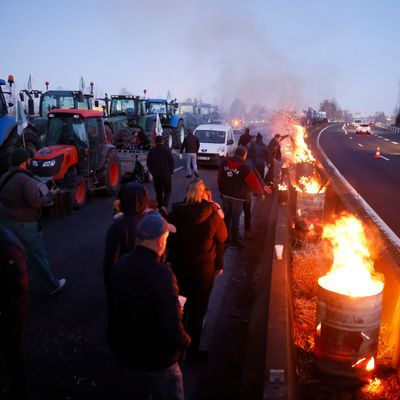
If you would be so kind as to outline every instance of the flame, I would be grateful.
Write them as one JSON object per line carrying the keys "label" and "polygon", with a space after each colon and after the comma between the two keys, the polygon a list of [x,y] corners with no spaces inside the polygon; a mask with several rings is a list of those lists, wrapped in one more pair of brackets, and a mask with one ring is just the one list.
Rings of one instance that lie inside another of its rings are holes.
{"label": "flame", "polygon": [[292,158],[295,163],[308,162],[312,162],[316,160],[313,156],[304,139],[306,135],[305,128],[300,125],[292,125],[295,129],[295,134],[292,140]]}
{"label": "flame", "polygon": [[365,371],[370,371],[374,370],[375,366],[375,362],[374,357],[371,357],[371,358],[368,362],[365,369],[367,370]]}
{"label": "flame", "polygon": [[316,328],[316,333],[319,337],[321,334],[321,324],[320,322]]}
{"label": "flame", "polygon": [[321,187],[321,184],[319,180],[314,178],[315,177],[307,177],[303,176],[299,178],[298,183],[293,185],[295,187],[296,191],[301,192],[312,194],[324,193],[326,191],[326,187]]}
{"label": "flame", "polygon": [[375,295],[381,292],[384,286],[383,277],[379,274],[375,273],[373,266],[373,262],[370,257],[370,253],[363,226],[360,220],[351,215],[343,215],[333,223],[324,227],[322,237],[330,241],[333,248],[334,261],[330,271],[318,280],[319,285],[331,291],[349,296],[358,297]]}
{"label": "flame", "polygon": [[356,363],[352,365],[352,368],[355,368],[356,367],[364,361],[367,359],[364,357],[362,358],[356,362]]}
{"label": "flame", "polygon": [[278,190],[283,191],[287,190],[288,188],[287,184],[278,184]]}

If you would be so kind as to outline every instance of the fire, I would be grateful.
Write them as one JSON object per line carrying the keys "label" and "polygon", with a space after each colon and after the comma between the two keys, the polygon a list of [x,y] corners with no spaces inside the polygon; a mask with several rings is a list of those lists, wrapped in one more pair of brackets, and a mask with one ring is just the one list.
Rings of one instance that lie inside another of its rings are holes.
{"label": "fire", "polygon": [[295,163],[308,162],[314,162],[315,158],[313,157],[311,152],[306,143],[305,140],[306,133],[304,128],[300,125],[293,125],[295,129],[295,134],[292,140],[292,149],[293,153],[292,158]]}
{"label": "fire", "polygon": [[289,187],[285,184],[278,184],[278,190],[282,191],[286,191],[288,188]]}
{"label": "fire", "polygon": [[334,261],[330,271],[318,281],[321,286],[328,290],[345,295],[355,297],[371,296],[380,293],[383,289],[384,284],[383,277],[379,274],[375,273],[367,241],[362,223],[358,219],[351,215],[343,215],[333,224],[324,227],[322,237],[330,241],[333,248]]}
{"label": "fire", "polygon": [[326,191],[326,187],[322,187],[320,182],[319,180],[312,177],[307,177],[303,176],[301,177],[300,177],[297,184],[294,184],[296,191],[301,192],[312,194],[324,193]]}
{"label": "fire", "polygon": [[371,357],[371,358],[368,362],[366,366],[366,370],[369,371],[370,371],[374,370],[375,366],[375,362],[374,357]]}

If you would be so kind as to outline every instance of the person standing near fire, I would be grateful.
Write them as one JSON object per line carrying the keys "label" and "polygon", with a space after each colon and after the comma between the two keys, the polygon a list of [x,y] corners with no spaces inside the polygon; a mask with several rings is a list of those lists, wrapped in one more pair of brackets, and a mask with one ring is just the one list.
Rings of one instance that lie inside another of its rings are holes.
{"label": "person standing near fire", "polygon": [[281,161],[281,154],[280,143],[286,138],[290,135],[285,135],[281,136],[280,134],[276,134],[273,139],[272,138],[267,147],[267,157],[268,171],[265,177],[265,181],[268,186],[273,186],[274,182],[275,170],[275,161]]}
{"label": "person standing near fire", "polygon": [[245,129],[245,131],[240,137],[238,142],[238,146],[242,146],[246,148],[247,149],[252,142],[254,136],[250,135],[250,130],[247,126]]}

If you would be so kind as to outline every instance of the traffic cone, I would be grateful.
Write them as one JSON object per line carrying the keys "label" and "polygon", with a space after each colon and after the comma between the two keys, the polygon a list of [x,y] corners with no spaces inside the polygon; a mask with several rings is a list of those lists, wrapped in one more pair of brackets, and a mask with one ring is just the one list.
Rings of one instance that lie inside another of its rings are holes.
{"label": "traffic cone", "polygon": [[374,158],[380,158],[381,154],[380,156],[380,149],[378,145],[377,148]]}

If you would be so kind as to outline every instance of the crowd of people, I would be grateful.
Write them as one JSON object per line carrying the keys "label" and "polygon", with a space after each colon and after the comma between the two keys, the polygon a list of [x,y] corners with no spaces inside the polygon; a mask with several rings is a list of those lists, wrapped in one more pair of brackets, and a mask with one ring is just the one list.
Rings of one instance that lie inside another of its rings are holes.
{"label": "crowd of people", "polygon": [[[264,169],[266,164],[273,167],[270,148],[264,144],[260,134],[254,141],[247,130],[241,137],[234,154],[223,161],[218,170],[217,182],[222,201],[222,206],[213,200],[210,188],[199,178],[194,153],[198,144],[190,136],[180,150],[187,152],[186,175],[191,178],[181,201],[169,206],[174,168],[174,161],[170,150],[163,146],[162,137],[157,137],[155,147],[149,151],[147,161],[148,167],[153,176],[156,200],[151,200],[145,186],[133,181],[122,186],[114,203],[114,219],[106,234],[103,262],[103,272],[107,304],[108,323],[107,336],[110,348],[121,367],[128,392],[136,399],[184,399],[180,362],[196,363],[207,359],[208,353],[200,347],[202,327],[215,277],[223,274],[225,247],[229,245],[239,248],[243,246],[239,232],[239,221],[243,210],[245,218],[245,237],[251,236],[251,211],[253,194],[262,198],[272,190],[265,182]],[[11,398],[26,398],[27,389],[25,359],[22,341],[28,300],[28,278],[38,281],[49,295],[53,295],[65,285],[65,279],[57,279],[51,270],[45,253],[41,231],[38,221],[41,207],[50,205],[55,192],[43,189],[29,171],[30,155],[26,150],[18,149],[12,155],[12,169],[0,179],[0,243],[1,247],[0,292],[0,365],[4,364]],[[274,159],[279,159],[279,155],[274,153]],[[279,149],[279,138],[275,137]],[[191,179],[192,171],[196,177]]]}

